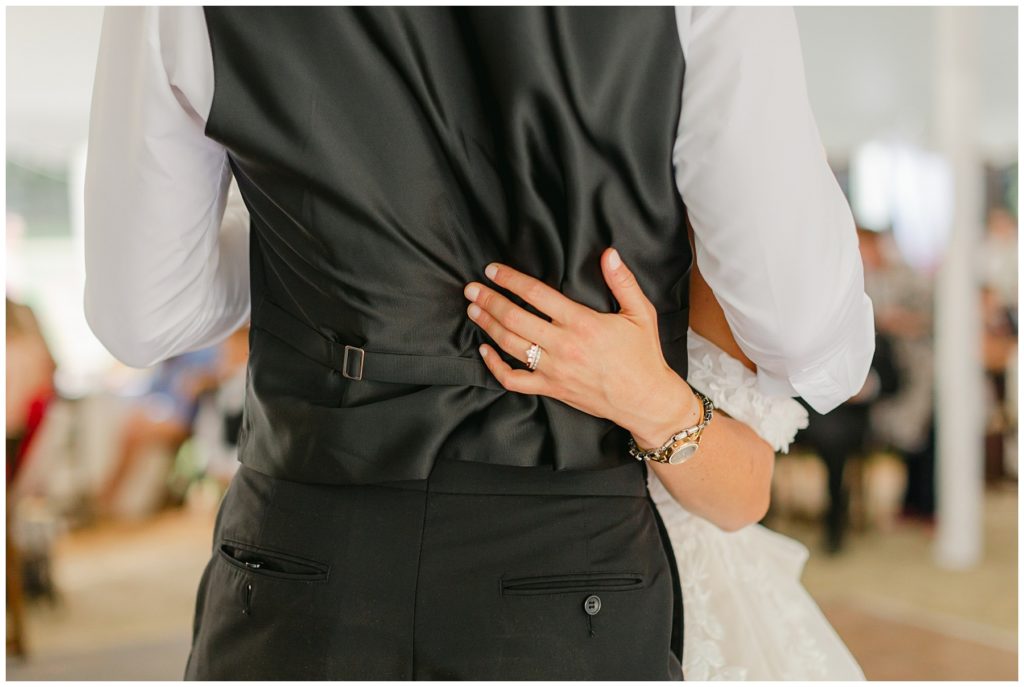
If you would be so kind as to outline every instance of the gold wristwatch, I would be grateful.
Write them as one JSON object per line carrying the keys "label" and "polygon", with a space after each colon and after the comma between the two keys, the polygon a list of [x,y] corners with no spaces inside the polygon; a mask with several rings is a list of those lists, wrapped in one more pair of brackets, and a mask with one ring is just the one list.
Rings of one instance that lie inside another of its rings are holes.
{"label": "gold wristwatch", "polygon": [[631,435],[629,438],[629,454],[639,460],[647,460],[671,464],[680,464],[692,457],[697,452],[703,431],[713,417],[714,404],[709,398],[698,390],[691,387],[693,392],[702,403],[703,413],[701,421],[696,425],[681,430],[673,434],[665,443],[658,447],[647,449],[640,448]]}

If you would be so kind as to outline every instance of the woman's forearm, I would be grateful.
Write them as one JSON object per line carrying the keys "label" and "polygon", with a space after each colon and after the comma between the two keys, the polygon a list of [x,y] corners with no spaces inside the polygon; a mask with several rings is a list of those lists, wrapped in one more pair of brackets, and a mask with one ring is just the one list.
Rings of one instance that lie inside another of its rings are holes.
{"label": "woman's forearm", "polygon": [[[652,464],[654,472],[673,497],[689,511],[712,522],[723,529],[731,531],[763,519],[770,502],[771,479],[774,466],[774,448],[746,424],[734,419],[717,409],[710,424],[704,431],[697,454],[687,462],[679,465]],[[690,327],[741,363],[754,372],[757,368],[736,343],[722,309],[695,259],[690,273]],[[693,230],[688,221],[688,233],[693,247]]]}
{"label": "woman's forearm", "polygon": [[687,510],[713,523],[724,530],[733,531],[761,520],[767,511],[770,501],[770,488],[774,462],[774,452],[771,446],[757,435],[750,427],[716,410],[712,420],[703,432],[699,449],[692,459],[678,465],[650,462],[650,467],[672,496]]}
{"label": "woman's forearm", "polygon": [[[703,434],[698,452],[691,460],[679,465],[651,464],[652,469],[676,500],[688,510],[727,530],[734,530],[760,520],[768,509],[774,460],[774,449],[747,425],[730,417],[720,410],[716,410],[712,421]],[[720,305],[702,275],[696,260],[690,274],[690,324],[692,328],[752,371],[757,369],[736,343]],[[632,436],[643,447],[659,445],[676,429],[665,430],[662,424],[652,437],[646,426]],[[673,374],[664,388],[678,397],[687,395],[678,386],[686,383]],[[677,423],[684,418],[680,412],[675,419]]]}
{"label": "woman's forearm", "polygon": [[[711,421],[703,432],[698,453],[684,464],[670,465],[651,461],[649,465],[673,497],[689,511],[712,522],[723,529],[731,531],[760,520],[767,510],[770,499],[770,486],[775,454],[770,445],[748,426],[716,410]],[[673,371],[668,369],[664,383],[652,390],[651,399],[661,399],[651,407],[665,410],[646,410],[635,424],[625,425],[639,446],[646,448],[660,445],[675,432],[700,421],[701,405],[686,382]]]}

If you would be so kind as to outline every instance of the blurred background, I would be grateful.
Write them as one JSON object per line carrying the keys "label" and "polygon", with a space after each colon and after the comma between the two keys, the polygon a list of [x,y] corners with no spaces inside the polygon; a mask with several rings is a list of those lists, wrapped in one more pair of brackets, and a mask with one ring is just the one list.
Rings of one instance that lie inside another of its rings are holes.
{"label": "blurred background", "polygon": [[[1014,7],[801,7],[797,9],[810,96],[829,159],[857,218],[867,287],[876,307],[878,342],[874,365],[861,394],[826,416],[814,415],[791,451],[777,460],[772,508],[764,524],[804,542],[812,551],[803,580],[871,679],[1017,679],[1017,579],[1018,9]],[[247,329],[218,345],[139,371],[116,362],[94,338],[83,316],[82,191],[90,96],[103,9],[86,7],[8,7],[6,11],[7,65],[6,235],[7,579],[7,677],[11,679],[180,679],[188,650],[196,587],[209,554],[215,510],[234,469],[247,351]]]}

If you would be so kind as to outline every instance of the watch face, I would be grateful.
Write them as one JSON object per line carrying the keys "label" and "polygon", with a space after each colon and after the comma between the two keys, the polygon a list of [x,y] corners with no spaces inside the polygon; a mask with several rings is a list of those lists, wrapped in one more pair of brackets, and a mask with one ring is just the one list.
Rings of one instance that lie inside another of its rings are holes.
{"label": "watch face", "polygon": [[698,443],[687,442],[678,447],[678,448],[670,457],[668,462],[671,464],[678,464],[683,462],[693,456],[696,452],[698,448]]}

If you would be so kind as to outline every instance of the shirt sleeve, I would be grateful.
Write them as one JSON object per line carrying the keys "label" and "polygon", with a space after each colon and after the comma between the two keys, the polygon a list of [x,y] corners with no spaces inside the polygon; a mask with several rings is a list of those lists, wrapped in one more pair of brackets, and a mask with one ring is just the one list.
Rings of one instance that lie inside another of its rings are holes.
{"label": "shirt sleeve", "polygon": [[213,89],[212,57],[202,7],[116,7],[105,8],[91,108],[85,183],[85,316],[93,332],[115,357],[133,367],[145,367],[175,355],[218,343],[242,325],[249,316],[248,226],[240,213],[225,213],[231,174],[225,147],[204,135]]}
{"label": "shirt sleeve", "polygon": [[771,396],[802,396],[817,412],[826,413],[857,393],[867,376],[874,349],[873,305],[864,290],[863,269],[852,212],[829,166],[808,98],[798,32],[793,9],[777,7],[715,7],[677,9],[677,21],[686,62],[679,127],[673,153],[676,181],[694,230],[697,263],[720,304],[738,345],[757,366],[757,387]]}

